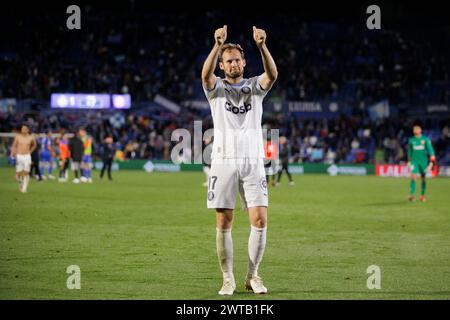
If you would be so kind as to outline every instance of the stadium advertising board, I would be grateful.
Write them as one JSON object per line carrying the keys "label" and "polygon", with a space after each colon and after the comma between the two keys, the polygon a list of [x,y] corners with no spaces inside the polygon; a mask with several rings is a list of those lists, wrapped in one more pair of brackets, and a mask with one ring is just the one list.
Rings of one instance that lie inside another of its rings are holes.
{"label": "stadium advertising board", "polygon": [[113,94],[111,95],[112,103],[112,107],[116,109],[129,109],[131,106],[131,96],[128,94]]}
{"label": "stadium advertising board", "polygon": [[[101,170],[103,166],[103,163],[99,161],[95,161],[97,162],[94,162],[94,168],[97,170]],[[119,169],[119,164],[117,162],[113,162],[111,168],[112,171],[118,171]]]}
{"label": "stadium advertising board", "polygon": [[[375,167],[375,173],[377,176],[386,177],[410,177],[411,174],[410,169],[408,165],[403,165],[383,164],[377,164]],[[437,170],[440,170],[436,167],[433,171],[432,173],[427,173],[428,178],[429,177],[435,177],[439,171]]]}
{"label": "stadium advertising board", "polygon": [[[263,103],[265,112],[276,113],[289,113],[296,117],[313,118],[336,118],[343,112],[348,114],[348,109],[345,108],[341,102],[337,101],[288,101],[280,102],[268,101]],[[186,100],[181,103],[183,106],[200,110],[209,110],[209,104],[204,100]]]}
{"label": "stadium advertising board", "polygon": [[440,104],[438,105],[428,105],[427,108],[427,112],[430,113],[450,113],[450,107],[447,105]]}
{"label": "stadium advertising board", "polygon": [[0,112],[7,112],[14,109],[17,103],[17,102],[15,98],[2,98],[4,99],[0,99]]}
{"label": "stadium advertising board", "polygon": [[440,166],[439,168],[438,175],[441,177],[450,177],[450,166]]}
{"label": "stadium advertising board", "polygon": [[[305,163],[303,164],[293,163],[289,165],[289,171],[293,174],[328,174],[332,176],[341,175],[352,175],[357,176],[375,174],[375,166],[368,164],[345,164],[333,165],[318,163]],[[130,160],[128,161],[117,161],[113,162],[112,169],[113,171],[122,170],[143,170],[149,173],[154,172],[169,172],[192,171],[202,172],[203,168],[202,164],[175,164],[167,160],[155,160],[151,161],[143,160]],[[0,166],[8,166],[8,158],[6,157],[0,159]],[[102,167],[102,162],[96,161],[94,164],[94,168],[99,171]],[[447,171],[443,171],[441,172],[447,172],[450,177],[450,167],[447,167]]]}
{"label": "stadium advertising board", "polygon": [[332,176],[341,175],[367,175],[367,168],[364,166],[354,167],[356,166],[342,166],[332,165],[327,168],[327,170],[328,174]]}
{"label": "stadium advertising board", "polygon": [[364,175],[373,174],[375,170],[373,165],[365,164],[347,164],[333,165],[318,163],[307,163],[303,164],[289,164],[289,171],[293,174],[305,174],[312,173],[329,174],[330,176],[343,175],[363,176]]}
{"label": "stadium advertising board", "polygon": [[[201,171],[201,164],[198,169],[197,167],[189,168],[183,170],[180,166],[173,163],[169,161],[157,161],[135,160],[128,161],[117,161],[113,162],[112,167],[112,171],[127,170],[143,170],[149,173],[154,172],[168,172],[191,171]],[[94,163],[94,168],[97,170],[102,170],[103,163],[99,161]]]}
{"label": "stadium advertising board", "polygon": [[338,117],[340,113],[345,111],[343,107],[337,102],[331,101],[288,101],[283,103],[280,102],[276,103],[269,103],[265,105],[265,109],[274,112],[280,112],[287,113],[291,114],[296,117],[317,118],[333,118]]}
{"label": "stadium advertising board", "polygon": [[180,166],[169,161],[165,162],[161,161],[147,161],[144,165],[143,167],[145,171],[149,173],[154,172],[177,172],[181,171]]}

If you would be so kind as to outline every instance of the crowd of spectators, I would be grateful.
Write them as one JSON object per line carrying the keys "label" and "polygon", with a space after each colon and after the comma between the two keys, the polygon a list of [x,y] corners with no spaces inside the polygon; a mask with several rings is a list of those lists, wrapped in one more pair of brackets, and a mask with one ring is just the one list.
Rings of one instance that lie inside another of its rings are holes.
{"label": "crowd of spectators", "polygon": [[[399,163],[407,161],[407,140],[412,134],[411,123],[404,118],[379,121],[372,121],[360,115],[345,116],[334,119],[308,120],[284,116],[275,118],[269,117],[264,119],[263,129],[280,129],[280,134],[287,137],[291,149],[290,162],[361,163]],[[75,111],[61,111],[44,114],[38,112],[17,113],[1,116],[0,132],[12,132],[24,122],[28,123],[35,133],[44,133],[50,131],[54,133],[72,132],[81,127],[85,127],[94,140],[94,155],[100,156],[101,151],[99,147],[107,136],[112,136],[115,142],[116,149],[122,151],[124,159],[152,159],[171,160],[171,148],[180,141],[171,141],[172,132],[178,128],[188,129],[193,137],[194,121],[202,121],[203,131],[212,127],[211,118],[200,119],[192,114],[174,114],[169,112],[158,117],[147,112],[116,112],[94,111],[85,112]],[[424,125],[424,133],[431,138],[439,164],[450,164],[450,119],[442,121],[435,127]],[[0,153],[7,154],[10,140],[4,140]]]}
{"label": "crowd of spectators", "polygon": [[126,10],[111,12],[101,7],[84,6],[82,31],[72,33],[66,28],[64,15],[53,13],[26,15],[22,17],[4,17],[0,22],[1,30],[13,30],[0,35],[0,97],[15,97],[19,99],[47,100],[52,92],[89,92],[130,93],[136,102],[152,100],[156,94],[166,95],[178,103],[185,100],[202,98],[199,76],[203,61],[213,44],[213,30],[227,22],[229,32],[228,41],[240,43],[246,52],[248,75],[260,72],[262,67],[258,51],[253,42],[251,28],[256,22],[267,31],[269,48],[276,60],[280,76],[272,91],[272,96],[287,100],[337,99],[353,105],[386,99],[392,104],[411,103],[449,103],[450,32],[443,26],[401,25],[374,31],[353,22],[329,21],[312,21],[295,14],[273,12],[232,14],[224,11],[157,11],[135,9],[132,0]]}

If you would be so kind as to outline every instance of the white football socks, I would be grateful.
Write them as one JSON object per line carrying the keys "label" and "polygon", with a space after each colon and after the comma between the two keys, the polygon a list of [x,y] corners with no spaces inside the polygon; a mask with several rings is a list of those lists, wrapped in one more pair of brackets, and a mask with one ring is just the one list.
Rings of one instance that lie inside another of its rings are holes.
{"label": "white football socks", "polygon": [[216,237],[216,245],[219,262],[223,275],[224,279],[234,280],[233,271],[233,244],[231,232],[231,229],[220,230],[216,228],[217,232]]}
{"label": "white football socks", "polygon": [[24,177],[21,175],[19,175],[18,178],[19,186],[19,190],[22,191],[23,189]]}
{"label": "white football socks", "polygon": [[248,244],[248,269],[247,278],[251,278],[258,275],[258,268],[261,261],[263,257],[264,252],[266,243],[266,237],[267,227],[262,228],[258,228],[251,225],[251,229]]}
{"label": "white football socks", "polygon": [[28,185],[30,177],[29,175],[25,175],[23,178],[23,184],[22,188],[23,192],[26,192],[27,190]]}

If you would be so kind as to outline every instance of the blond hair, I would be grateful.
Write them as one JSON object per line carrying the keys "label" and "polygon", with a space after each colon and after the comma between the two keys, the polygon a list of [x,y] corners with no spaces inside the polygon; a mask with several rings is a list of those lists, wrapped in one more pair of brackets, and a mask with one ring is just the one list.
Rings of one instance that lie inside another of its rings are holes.
{"label": "blond hair", "polygon": [[235,49],[239,51],[241,55],[242,58],[244,58],[244,51],[242,47],[239,44],[227,43],[221,47],[219,54],[219,61],[222,61],[223,52],[228,51]]}

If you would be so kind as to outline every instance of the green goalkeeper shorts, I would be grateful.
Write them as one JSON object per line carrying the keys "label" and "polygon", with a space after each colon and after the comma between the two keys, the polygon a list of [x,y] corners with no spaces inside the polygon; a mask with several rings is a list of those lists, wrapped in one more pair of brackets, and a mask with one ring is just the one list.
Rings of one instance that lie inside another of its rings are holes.
{"label": "green goalkeeper shorts", "polygon": [[411,173],[413,174],[417,174],[426,175],[427,168],[428,164],[427,162],[411,162]]}

